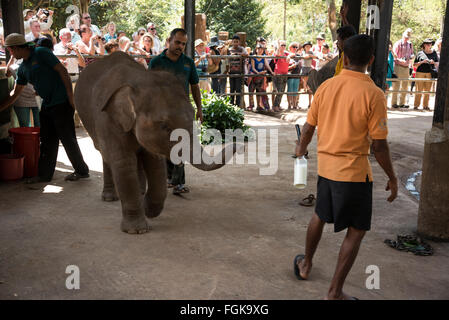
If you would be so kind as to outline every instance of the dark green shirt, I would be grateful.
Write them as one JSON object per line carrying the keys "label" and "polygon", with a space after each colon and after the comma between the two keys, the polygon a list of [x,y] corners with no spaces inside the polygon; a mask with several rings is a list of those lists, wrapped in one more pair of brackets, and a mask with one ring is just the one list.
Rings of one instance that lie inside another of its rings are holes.
{"label": "dark green shirt", "polygon": [[37,48],[32,48],[29,58],[23,61],[18,70],[17,75],[17,84],[24,85],[31,83],[39,96],[43,99],[42,106],[44,107],[48,107],[64,103],[68,100],[66,89],[62,80],[58,72],[53,68],[61,62],[56,57],[49,48],[41,47]]}
{"label": "dark green shirt", "polygon": [[174,62],[167,57],[166,54],[167,48],[161,54],[151,60],[149,64],[149,69],[164,70],[172,73],[180,79],[184,83],[186,92],[188,95],[189,91],[189,84],[195,85],[199,83],[199,78],[196,69],[194,61],[182,53],[176,62]]}

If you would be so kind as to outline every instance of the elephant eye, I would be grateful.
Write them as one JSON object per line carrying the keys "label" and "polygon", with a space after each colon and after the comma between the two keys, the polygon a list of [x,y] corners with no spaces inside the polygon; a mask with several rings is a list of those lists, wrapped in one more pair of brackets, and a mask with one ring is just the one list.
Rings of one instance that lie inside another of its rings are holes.
{"label": "elephant eye", "polygon": [[163,124],[162,122],[161,127],[162,130],[171,131],[171,130],[164,122]]}

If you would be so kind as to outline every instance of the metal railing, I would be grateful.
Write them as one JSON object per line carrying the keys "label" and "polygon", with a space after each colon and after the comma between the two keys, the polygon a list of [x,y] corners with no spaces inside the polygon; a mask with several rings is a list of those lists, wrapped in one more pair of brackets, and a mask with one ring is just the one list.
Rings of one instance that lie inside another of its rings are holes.
{"label": "metal railing", "polygon": [[[244,97],[247,96],[259,96],[278,95],[297,96],[310,94],[306,88],[306,92],[280,92],[276,91],[266,92],[245,92],[245,78],[261,77],[270,78],[289,78],[287,79],[298,78],[300,79],[305,76],[298,74],[238,74],[229,73],[225,74],[209,74],[201,75],[200,78],[221,79],[242,78],[240,92],[218,93],[216,94],[220,96],[240,96],[240,107],[245,106]],[[241,68],[243,71],[243,62],[247,59],[286,59],[290,56],[279,56],[235,55],[209,55],[210,58],[217,58],[229,60],[232,59],[239,59],[241,64]],[[418,78],[389,78],[385,81],[394,82],[406,81],[409,82],[437,82],[438,79]],[[435,91],[419,91],[387,90],[385,94],[435,94]],[[152,59],[158,55],[148,55],[130,54],[130,57],[138,59]],[[96,55],[81,54],[82,58],[97,59],[107,57],[107,54],[103,55],[94,54]],[[57,55],[55,56],[61,59],[72,58],[78,59],[77,55],[74,54],[70,55]],[[294,60],[300,60],[304,58],[300,56],[295,56]],[[71,73],[70,76],[76,76],[76,73]],[[0,61],[5,60],[5,58],[1,57]]]}

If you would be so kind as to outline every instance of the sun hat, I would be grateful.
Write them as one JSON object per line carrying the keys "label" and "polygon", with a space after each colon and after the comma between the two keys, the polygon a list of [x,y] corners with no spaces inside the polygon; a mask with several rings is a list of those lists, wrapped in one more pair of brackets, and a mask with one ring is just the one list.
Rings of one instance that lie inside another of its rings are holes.
{"label": "sun hat", "polygon": [[33,12],[35,11],[31,9],[26,9],[24,10],[23,11],[23,17],[25,18],[29,11],[30,13],[30,11]]}
{"label": "sun hat", "polygon": [[312,47],[313,46],[311,42],[309,41],[308,41],[304,43],[302,47],[304,48],[306,48],[304,47],[308,45]]}
{"label": "sun hat", "polygon": [[412,30],[413,29],[409,28],[405,30],[403,34],[403,37],[410,38],[411,38]]}
{"label": "sun hat", "polygon": [[317,39],[321,40],[325,40],[325,34],[323,33],[319,33],[316,38]]}
{"label": "sun hat", "polygon": [[16,46],[20,46],[28,44],[28,45],[35,44],[32,42],[27,42],[22,34],[16,33],[10,33],[5,39],[4,45],[5,47]]}
{"label": "sun hat", "polygon": [[211,38],[211,42],[208,45],[208,47],[214,47],[214,46],[218,47],[224,43],[216,36],[215,36]]}
{"label": "sun hat", "polygon": [[435,42],[433,39],[428,38],[426,39],[422,42],[421,47],[422,49],[424,46],[424,44],[431,44],[432,46],[436,43]]}
{"label": "sun hat", "polygon": [[205,42],[201,39],[197,39],[196,41],[195,39],[194,46],[196,47],[201,44],[205,44]]}

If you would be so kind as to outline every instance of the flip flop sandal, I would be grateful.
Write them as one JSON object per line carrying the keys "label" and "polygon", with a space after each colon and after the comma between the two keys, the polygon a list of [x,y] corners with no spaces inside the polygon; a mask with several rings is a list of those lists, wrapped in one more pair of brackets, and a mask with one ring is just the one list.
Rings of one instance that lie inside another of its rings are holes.
{"label": "flip flop sandal", "polygon": [[170,189],[170,188],[174,188],[176,186],[174,184],[168,183],[167,187]]}
{"label": "flip flop sandal", "polygon": [[302,254],[298,254],[294,259],[294,264],[293,269],[294,267],[294,273],[297,279],[300,280],[307,280],[300,275],[300,271],[298,265],[305,257],[306,256]]}
{"label": "flip flop sandal", "polygon": [[191,191],[186,187],[178,188],[176,185],[173,190],[173,194],[176,195],[182,194],[183,193],[188,193]]}
{"label": "flip flop sandal", "polygon": [[298,203],[302,206],[310,207],[314,205],[315,203],[316,198],[315,197],[313,194],[310,194],[309,196],[305,198],[301,201]]}

